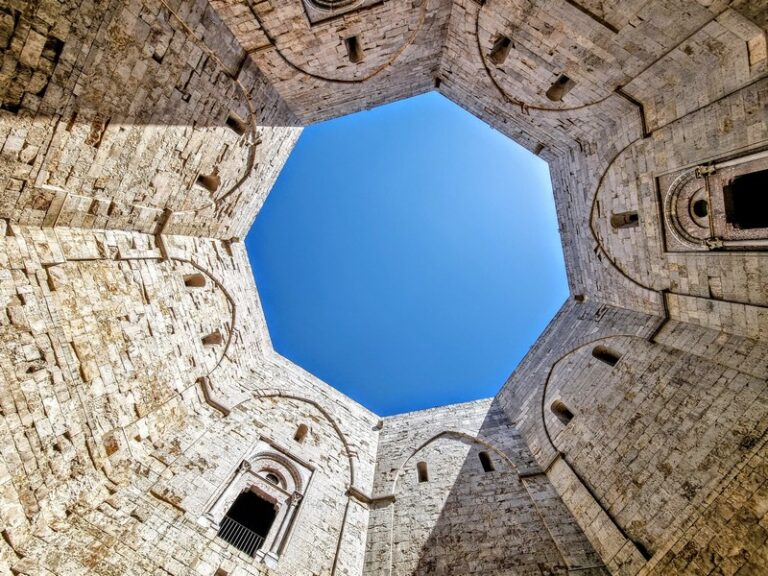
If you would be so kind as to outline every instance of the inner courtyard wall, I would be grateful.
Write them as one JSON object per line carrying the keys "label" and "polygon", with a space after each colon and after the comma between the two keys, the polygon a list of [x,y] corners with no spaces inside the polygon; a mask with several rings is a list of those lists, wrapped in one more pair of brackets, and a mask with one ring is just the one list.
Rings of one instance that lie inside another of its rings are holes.
{"label": "inner courtyard wall", "polygon": [[[239,565],[240,574],[266,574],[265,564],[246,562],[202,520],[243,460],[253,456],[256,442],[267,440],[313,468],[311,487],[300,504],[289,546],[274,574],[300,574],[361,573],[368,516],[366,506],[348,493],[370,493],[376,456],[378,417],[271,352],[267,332],[243,245],[179,237],[160,238],[133,233],[9,226],[2,237],[2,339],[2,459],[0,519],[4,537],[0,546],[0,572],[19,574],[212,574],[222,566],[227,572]],[[184,280],[194,274],[204,274],[206,286],[189,288]],[[220,343],[209,347],[202,339],[215,330],[224,335]],[[309,428],[301,443],[294,437],[301,423]]]}
{"label": "inner courtyard wall", "polygon": [[[533,458],[521,435],[495,400],[488,399],[385,418],[380,437],[366,560],[365,575],[443,574],[447,575],[568,573],[607,574],[602,562]],[[485,466],[480,459],[481,452],[489,460]]]}
{"label": "inner courtyard wall", "polygon": [[[669,182],[677,175],[762,152],[768,147],[767,5],[749,0],[620,1],[564,0],[392,0],[354,4],[326,19],[301,0],[53,2],[0,2],[0,294],[3,299],[0,407],[0,572],[18,574],[281,574],[302,575],[532,573],[692,574],[761,574],[767,565],[768,469],[766,465],[768,299],[764,245],[754,241],[735,249],[716,236],[696,245],[679,244],[670,233]],[[304,125],[428,91],[435,89],[549,162],[571,296],[495,399],[380,419],[273,352],[253,277],[241,242]],[[216,537],[212,506],[265,442],[313,472],[310,486],[297,499],[296,523],[276,564],[253,560]],[[545,95],[562,74],[576,83],[558,102]],[[494,63],[491,53],[501,34],[511,40],[505,60]],[[637,212],[637,226],[614,228],[612,216]],[[352,63],[345,40],[356,36],[364,58]],[[613,367],[591,354],[599,345],[618,355]],[[425,461],[433,476],[421,484],[414,468]],[[478,453],[488,452],[499,469],[487,473]],[[301,423],[310,430],[304,443],[293,438]],[[199,274],[205,286],[186,285]]]}

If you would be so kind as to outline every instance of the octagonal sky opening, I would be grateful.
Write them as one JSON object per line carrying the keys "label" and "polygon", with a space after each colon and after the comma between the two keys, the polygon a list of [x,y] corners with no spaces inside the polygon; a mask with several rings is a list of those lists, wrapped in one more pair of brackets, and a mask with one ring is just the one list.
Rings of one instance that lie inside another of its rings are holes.
{"label": "octagonal sky opening", "polygon": [[435,92],[306,127],[245,241],[275,351],[382,416],[494,396],[569,295],[547,163]]}

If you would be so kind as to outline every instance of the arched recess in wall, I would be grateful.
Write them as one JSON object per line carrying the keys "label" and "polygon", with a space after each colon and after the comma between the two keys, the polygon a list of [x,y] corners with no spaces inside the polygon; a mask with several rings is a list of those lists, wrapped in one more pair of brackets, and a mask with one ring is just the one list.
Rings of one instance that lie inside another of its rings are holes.
{"label": "arched recess in wall", "polygon": [[[301,491],[301,500],[291,525],[303,525],[302,530],[315,529],[318,524],[306,515],[322,514],[327,530],[317,533],[318,541],[325,539],[317,560],[318,567],[333,575],[345,535],[351,498],[349,491],[355,478],[354,455],[345,434],[321,403],[313,399],[278,391],[265,390],[249,396],[231,407],[229,416],[223,419],[215,417],[203,420],[207,425],[202,434],[195,430],[194,441],[185,437],[184,451],[177,453],[149,490],[154,495],[172,503],[192,516],[205,521],[212,507],[228,507],[226,500],[242,491],[242,463],[249,464],[248,469],[266,474],[271,473],[277,476],[277,485],[290,492]],[[290,443],[297,421],[313,421],[314,442],[311,447],[299,447]],[[188,480],[189,462],[195,462],[196,474],[207,488],[207,500],[200,500],[200,485],[192,485]],[[228,446],[215,466],[210,464],[211,446]],[[306,481],[290,469],[298,464],[299,469],[314,470]],[[282,462],[285,466],[269,466],[269,460]],[[241,432],[233,435],[234,428],[242,428]],[[287,542],[286,551],[291,552],[291,543]],[[258,464],[265,457],[264,466]]]}
{"label": "arched recess in wall", "polygon": [[[654,13],[647,0],[625,0],[609,3],[586,0],[558,0],[545,4],[532,0],[489,0],[476,3],[475,34],[479,54],[488,77],[506,101],[531,111],[573,111],[604,103],[613,96],[637,103],[624,89],[639,75],[660,64],[664,67],[665,58],[670,58],[676,63],[689,58],[693,67],[697,64],[689,52],[682,51],[681,44],[700,33],[706,38],[730,32],[734,45],[739,46],[739,55],[729,62],[739,61],[746,57],[746,41],[713,22],[726,11],[713,12],[694,0],[680,0],[687,14],[685,21],[661,18],[635,17],[638,12]],[[666,38],[678,41],[657,42],[641,55],[635,53],[633,58],[605,59],[604,54],[618,54],[633,52],[636,34],[657,34],[662,29]],[[574,38],[586,35],[590,38],[589,43],[580,43]],[[575,34],[567,27],[574,23],[579,31]],[[750,24],[741,17],[742,28]],[[722,72],[728,76],[728,67],[722,67]],[[707,26],[717,26],[711,31]]]}
{"label": "arched recess in wall", "polygon": [[[670,242],[677,242],[691,250],[724,257],[725,252],[710,252],[708,236],[710,231],[707,223],[701,238],[694,238],[680,226],[674,223],[674,213],[681,208],[675,205],[680,195],[687,196],[686,208],[690,213],[689,220],[709,221],[709,203],[702,190],[701,179],[696,177],[698,168],[694,165],[687,170],[677,170],[681,173],[672,183],[663,175],[654,180],[650,175],[641,181],[637,179],[626,180],[622,173],[625,164],[633,165],[634,157],[649,153],[647,148],[654,145],[652,139],[634,141],[616,154],[602,172],[592,202],[590,217],[590,229],[600,252],[612,267],[632,283],[646,290],[655,291],[666,290],[669,286],[669,277],[652,277],[651,270],[665,270]],[[639,212],[639,225],[615,226],[613,222],[617,214],[623,215]],[[748,249],[765,249],[760,240],[742,240],[742,251]],[[745,152],[733,159],[733,164],[745,159],[758,157],[763,153]],[[738,252],[733,251],[725,257],[738,258]],[[661,230],[666,223],[666,246]],[[765,142],[756,144],[757,150],[763,149]],[[668,190],[656,190],[666,182]],[[659,193],[664,195],[665,202],[660,204]],[[615,194],[617,188],[624,190],[622,194]],[[651,230],[656,234],[651,237],[647,236]],[[712,247],[720,248],[721,241]],[[649,222],[644,223],[642,218],[647,218]],[[705,205],[701,213],[702,200]],[[626,252],[631,246],[631,253]]]}
{"label": "arched recess in wall", "polygon": [[356,475],[355,472],[355,453],[345,435],[336,421],[324,407],[318,402],[312,399],[276,390],[264,390],[255,392],[254,397],[242,401],[231,408],[231,410],[235,410],[247,402],[265,399],[270,399],[278,402],[281,399],[294,401],[309,405],[317,411],[320,415],[332,428],[343,446],[343,454],[346,458],[348,464],[349,474],[349,487],[355,486]]}
{"label": "arched recess in wall", "polygon": [[[490,0],[477,5],[475,21],[475,40],[481,63],[489,80],[507,102],[531,111],[560,113],[574,111],[603,103],[614,95],[610,82],[603,81],[600,85],[582,80],[580,71],[584,67],[575,62],[570,65],[552,61],[548,67],[531,70],[531,60],[536,67],[544,63],[540,51],[544,42],[528,45],[529,32],[519,35],[518,30],[530,28],[528,21],[542,11],[546,11],[547,7],[532,0]],[[530,53],[537,54],[535,60],[528,57]],[[514,86],[507,85],[510,80]],[[552,97],[556,91],[558,97]]]}
{"label": "arched recess in wall", "polygon": [[[553,414],[543,413],[542,423],[555,450],[563,454],[572,469],[615,523],[650,556],[665,552],[676,539],[672,537],[693,523],[712,494],[719,494],[722,488],[759,448],[768,433],[768,412],[740,410],[737,421],[721,419],[723,406],[736,406],[752,398],[752,391],[763,385],[761,379],[734,370],[724,364],[634,336],[611,336],[579,347],[564,356],[553,366],[542,393],[542,405],[546,407],[559,398],[580,408],[568,429]],[[597,346],[605,346],[622,353],[621,365],[614,368],[593,359],[592,350]],[[644,502],[650,505],[624,507],[623,502]],[[622,492],[621,504],[612,495],[617,488]],[[595,439],[611,439],[607,443]]]}
{"label": "arched recess in wall", "polygon": [[[664,268],[663,257],[658,256],[658,251],[650,250],[650,243],[654,241],[646,235],[652,230],[658,230],[657,222],[645,222],[659,212],[652,181],[625,177],[623,167],[627,162],[632,167],[634,156],[646,153],[647,141],[637,140],[619,152],[601,175],[592,203],[590,214],[590,227],[599,246],[612,265],[633,282],[648,290],[658,291],[668,287],[668,279],[653,277],[650,270]],[[620,264],[617,255],[628,249],[632,251]],[[639,214],[633,221],[631,214]],[[637,266],[639,262],[645,263],[642,267]]]}
{"label": "arched recess in wall", "polygon": [[[353,84],[370,80],[392,66],[414,41],[423,29],[432,0],[396,0],[405,7],[394,11],[389,5],[378,4],[345,13],[344,19],[331,19],[310,25],[304,12],[301,0],[289,0],[284,7],[265,11],[253,0],[248,0],[251,13],[280,58],[288,67],[313,79],[332,83]],[[289,19],[295,30],[302,31],[292,38],[304,39],[306,48],[296,50],[295,46],[282,45],[277,35],[271,31],[286,27],[285,19]],[[323,67],[314,53],[330,54],[333,49],[337,55]],[[396,12],[403,15],[403,20],[393,21],[381,17],[382,9],[388,16]],[[388,32],[396,30],[403,35],[400,41],[393,44]],[[362,57],[355,56],[357,51],[361,51]]]}
{"label": "arched recess in wall", "polygon": [[[474,431],[446,430],[433,436],[419,445],[401,463],[392,484],[394,500],[391,505],[389,551],[389,572],[394,576],[426,573],[433,569],[438,556],[452,567],[449,574],[460,574],[469,556],[461,546],[470,547],[476,555],[474,569],[496,565],[500,557],[505,557],[505,568],[515,564],[510,559],[524,543],[514,540],[526,531],[518,526],[510,532],[510,514],[520,513],[520,519],[542,533],[546,533],[544,520],[524,484],[519,478],[515,464],[505,453],[487,439],[477,436]],[[540,555],[544,562],[557,558],[555,565],[562,567],[566,564],[552,538],[543,538],[529,549],[530,554]],[[483,511],[483,526],[475,526],[460,539],[456,531],[465,518],[467,506]],[[394,534],[411,533],[408,547],[396,546]],[[447,533],[455,544],[449,551],[439,544]],[[429,473],[428,481],[423,481],[418,465],[427,462]],[[482,454],[492,462],[493,473],[484,468]],[[489,532],[505,544],[500,547],[497,541],[489,548]],[[492,505],[483,499],[492,493]]]}

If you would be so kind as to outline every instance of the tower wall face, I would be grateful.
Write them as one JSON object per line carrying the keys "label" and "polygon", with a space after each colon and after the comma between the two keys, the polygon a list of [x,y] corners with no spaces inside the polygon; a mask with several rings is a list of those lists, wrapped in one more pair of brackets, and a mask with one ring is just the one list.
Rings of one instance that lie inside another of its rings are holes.
{"label": "tower wall face", "polygon": [[[380,438],[374,489],[377,500],[371,510],[365,574],[424,574],[435,573],[448,575],[534,573],[541,570],[554,573],[578,566],[587,574],[606,574],[601,561],[542,471],[533,459],[522,437],[495,400],[489,399],[386,418]],[[487,458],[487,472],[480,458],[481,453]]]}
{"label": "tower wall face", "polygon": [[[284,574],[294,576],[449,574],[760,574],[765,572],[768,398],[766,230],[740,228],[729,194],[736,175],[766,168],[768,143],[768,6],[754,1],[521,0],[249,1],[10,2],[0,4],[0,299],[0,573],[22,574]],[[572,297],[494,399],[380,419],[274,352],[241,242],[304,125],[435,89],[549,162]],[[277,520],[255,560],[215,535],[226,510],[241,489],[250,489],[274,504]],[[479,453],[486,453],[495,470],[485,471]],[[419,482],[420,463],[426,464],[427,481]]]}
{"label": "tower wall face", "polygon": [[[369,493],[375,464],[377,417],[272,352],[244,248],[213,240],[165,236],[162,251],[154,237],[135,233],[61,229],[52,230],[12,225],[2,239],[3,342],[0,359],[3,368],[2,409],[2,521],[4,538],[0,547],[0,572],[55,574],[148,574],[163,571],[175,574],[212,574],[221,567],[243,574],[263,574],[267,568],[220,541],[208,517],[246,460],[256,461],[267,450],[311,468],[286,546],[274,574],[328,574],[333,567],[351,573],[361,573],[368,513],[365,505],[347,495],[350,487]],[[186,287],[185,278],[201,273],[206,280],[204,287]],[[206,347],[202,338],[218,330],[222,343]],[[309,428],[302,443],[293,438],[301,423]]]}

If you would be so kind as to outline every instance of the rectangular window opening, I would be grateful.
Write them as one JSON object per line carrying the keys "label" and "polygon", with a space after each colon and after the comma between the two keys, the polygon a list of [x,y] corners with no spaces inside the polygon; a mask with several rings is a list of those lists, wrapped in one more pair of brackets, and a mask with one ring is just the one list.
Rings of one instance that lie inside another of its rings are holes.
{"label": "rectangular window opening", "polygon": [[344,41],[349,59],[353,63],[359,63],[363,60],[364,56],[363,50],[360,42],[358,36],[353,36],[345,39]]}
{"label": "rectangular window opening", "polygon": [[555,81],[546,93],[547,98],[552,101],[561,101],[564,97],[576,84],[576,82],[566,75],[562,74]]}
{"label": "rectangular window opening", "polygon": [[489,60],[496,65],[500,65],[504,63],[512,47],[512,42],[510,38],[504,35],[500,35],[494,43],[489,55]]}

